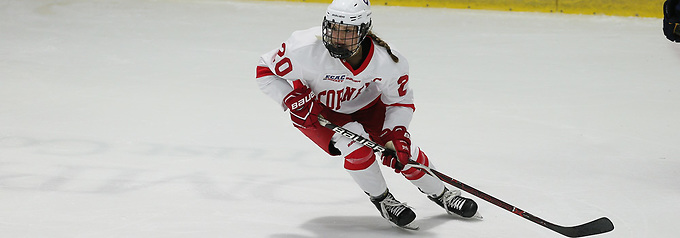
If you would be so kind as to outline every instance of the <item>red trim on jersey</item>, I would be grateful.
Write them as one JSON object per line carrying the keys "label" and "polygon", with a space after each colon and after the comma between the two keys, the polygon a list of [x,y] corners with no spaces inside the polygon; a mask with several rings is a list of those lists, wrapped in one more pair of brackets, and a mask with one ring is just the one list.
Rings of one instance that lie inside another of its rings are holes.
{"label": "red trim on jersey", "polygon": [[300,79],[296,79],[298,80],[294,80],[293,83],[293,88],[296,89],[301,88],[305,86],[301,81]]}
{"label": "red trim on jersey", "polygon": [[268,67],[258,66],[257,65],[256,74],[256,78],[257,78],[274,75],[274,74]]}
{"label": "red trim on jersey", "polygon": [[415,110],[415,105],[413,104],[392,104],[388,105],[385,106],[393,106],[406,107],[411,108],[414,112]]}
{"label": "red trim on jersey", "polygon": [[374,55],[374,44],[372,39],[368,36],[366,38],[371,41],[370,42],[369,53],[362,63],[362,64],[358,69],[354,70],[352,66],[345,60],[341,60],[341,61],[346,68],[352,72],[354,76],[358,75],[359,74],[365,70],[372,59],[373,53]]}

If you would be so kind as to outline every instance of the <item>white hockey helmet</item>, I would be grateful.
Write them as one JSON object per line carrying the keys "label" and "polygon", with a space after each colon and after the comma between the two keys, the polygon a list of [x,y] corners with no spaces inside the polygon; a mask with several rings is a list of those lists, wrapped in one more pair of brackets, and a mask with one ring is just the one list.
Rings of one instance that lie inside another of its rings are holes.
{"label": "white hockey helmet", "polygon": [[370,5],[369,0],[334,0],[328,7],[322,24],[323,34],[323,42],[332,57],[339,58],[347,58],[355,54],[358,50],[361,43],[365,38],[372,25]]}
{"label": "white hockey helmet", "polygon": [[371,15],[370,4],[369,0],[334,0],[327,8],[326,16],[326,20],[342,24],[353,25],[359,26],[363,24],[370,24],[371,20]]}

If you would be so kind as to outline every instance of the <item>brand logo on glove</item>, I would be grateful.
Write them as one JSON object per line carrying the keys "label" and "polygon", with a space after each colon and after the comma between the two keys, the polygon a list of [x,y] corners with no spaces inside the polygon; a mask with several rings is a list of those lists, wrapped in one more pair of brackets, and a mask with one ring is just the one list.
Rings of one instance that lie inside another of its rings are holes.
{"label": "brand logo on glove", "polygon": [[315,95],[312,91],[310,94],[296,102],[291,105],[291,110],[300,110],[306,104],[315,98]]}

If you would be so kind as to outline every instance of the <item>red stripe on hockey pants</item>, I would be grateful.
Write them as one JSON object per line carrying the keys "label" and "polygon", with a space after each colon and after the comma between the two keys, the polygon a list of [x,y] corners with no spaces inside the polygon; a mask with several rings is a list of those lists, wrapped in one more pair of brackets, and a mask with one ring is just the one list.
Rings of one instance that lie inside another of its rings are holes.
{"label": "red stripe on hockey pants", "polygon": [[[421,169],[411,168],[407,169],[409,170],[405,170],[401,172],[406,179],[411,180],[415,180],[419,179],[426,174]],[[425,153],[420,150],[419,149],[419,153],[417,159],[416,157],[416,162],[426,166],[429,166],[429,160]]]}
{"label": "red stripe on hockey pants", "polygon": [[367,168],[374,163],[375,159],[375,155],[372,149],[368,148],[369,147],[362,146],[345,157],[344,168],[348,170],[363,170]]}

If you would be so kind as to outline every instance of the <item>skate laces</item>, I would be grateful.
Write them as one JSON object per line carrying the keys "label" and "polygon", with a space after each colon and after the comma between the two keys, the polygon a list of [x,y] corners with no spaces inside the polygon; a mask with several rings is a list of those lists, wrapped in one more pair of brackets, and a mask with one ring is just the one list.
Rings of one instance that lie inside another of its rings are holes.
{"label": "skate laces", "polygon": [[389,194],[383,200],[378,203],[380,203],[381,211],[384,217],[389,217],[389,213],[395,216],[399,216],[406,208],[411,208],[405,203],[400,202],[395,199],[391,194]]}
{"label": "skate laces", "polygon": [[449,211],[451,207],[452,208],[458,211],[461,211],[466,199],[460,196],[461,194],[462,193],[458,190],[453,190],[455,191],[448,190],[450,191],[445,191],[441,198],[442,203],[446,206],[448,212]]}

